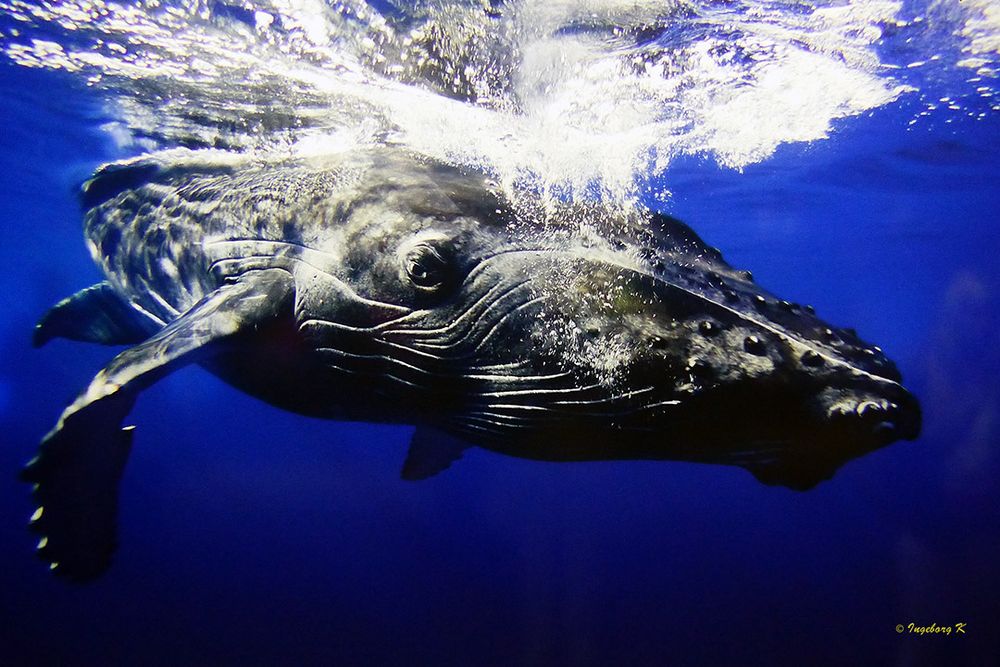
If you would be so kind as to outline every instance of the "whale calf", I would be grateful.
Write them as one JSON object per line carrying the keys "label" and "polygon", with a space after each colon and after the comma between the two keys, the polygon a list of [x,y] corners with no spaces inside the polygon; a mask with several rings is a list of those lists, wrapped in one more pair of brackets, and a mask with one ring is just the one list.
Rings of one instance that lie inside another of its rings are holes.
{"label": "whale calf", "polygon": [[38,552],[55,572],[75,580],[91,580],[107,568],[114,550],[118,490],[135,429],[124,422],[140,390],[184,365],[199,364],[239,389],[281,408],[318,417],[417,425],[401,474],[407,479],[423,479],[448,467],[470,446],[541,460],[664,459],[743,466],[764,482],[804,490],[831,476],[842,463],[898,439],[918,436],[920,409],[890,359],[852,331],[823,322],[810,308],[785,301],[762,289],[747,271],[736,270],[681,221],[647,210],[624,210],[599,203],[542,202],[528,194],[511,200],[486,176],[389,146],[310,158],[261,158],[216,151],[172,150],[102,167],[81,189],[87,242],[106,279],[60,302],[37,324],[36,345],[57,337],[127,346],[65,410],[24,472],[38,504],[31,526],[41,535]]}

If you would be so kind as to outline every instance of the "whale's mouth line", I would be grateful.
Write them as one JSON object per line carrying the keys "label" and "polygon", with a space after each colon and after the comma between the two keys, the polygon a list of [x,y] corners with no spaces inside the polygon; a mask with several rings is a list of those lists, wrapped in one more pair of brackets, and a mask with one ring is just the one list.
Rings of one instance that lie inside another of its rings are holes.
{"label": "whale's mouth line", "polygon": [[[270,266],[322,275],[339,297],[376,316],[345,320],[296,307],[297,326],[327,368],[349,376],[366,377],[385,386],[388,394],[415,398],[440,393],[462,407],[452,421],[484,437],[532,437],[531,433],[558,429],[560,420],[591,423],[601,419],[614,421],[624,433],[633,433],[641,439],[650,438],[688,401],[675,393],[648,385],[640,391],[614,390],[610,394],[570,372],[541,372],[524,363],[488,364],[490,348],[516,324],[519,314],[528,315],[548,301],[553,308],[566,291],[558,283],[560,277],[611,274],[627,281],[638,280],[633,288],[654,298],[653,302],[688,302],[687,307],[723,322],[756,328],[792,347],[795,358],[811,351],[823,359],[824,376],[818,376],[807,391],[814,397],[814,415],[787,434],[757,432],[753,440],[741,444],[735,434],[718,433],[719,451],[691,449],[686,456],[749,467],[768,466],[794,455],[809,436],[802,430],[809,424],[861,452],[873,450],[897,438],[914,438],[919,431],[919,418],[900,383],[859,367],[801,339],[783,323],[770,321],[765,313],[734,307],[710,291],[704,293],[669,271],[660,271],[603,247],[553,247],[538,243],[528,247],[504,248],[476,259],[450,295],[435,305],[411,308],[364,296],[337,275],[337,256],[296,242],[232,239],[207,243],[215,255],[211,270],[240,272]],[[823,388],[838,388],[837,400],[822,397]],[[685,446],[672,449],[672,456],[685,456]]]}
{"label": "whale's mouth line", "polygon": [[[237,238],[208,242],[204,246],[218,249],[224,254],[210,262],[209,270],[223,276],[258,268],[280,266],[292,272],[296,262],[322,273],[335,283],[340,292],[362,307],[395,315],[372,326],[355,328],[358,333],[363,331],[376,336],[405,336],[430,337],[437,333],[454,332],[456,324],[468,322],[478,303],[492,293],[490,287],[473,301],[446,326],[423,330],[419,327],[405,327],[410,323],[420,323],[432,318],[436,308],[411,308],[362,296],[337,277],[335,268],[331,265],[336,259],[333,254],[295,242]],[[481,260],[465,275],[455,294],[475,293],[477,279],[501,260],[542,255],[606,265],[652,281],[657,288],[695,299],[705,307],[716,311],[723,321],[741,321],[765,331],[795,348],[797,356],[809,354],[824,365],[849,365],[852,372],[878,383],[887,383],[902,390],[900,381],[870,371],[834,356],[822,347],[775,324],[749,310],[735,308],[705,294],[668,280],[643,266],[620,261],[606,253],[593,249],[578,251],[538,246],[499,251]],[[454,344],[412,341],[413,345],[433,354],[436,346],[452,347]],[[250,245],[255,253],[234,255],[226,249],[238,249]],[[535,278],[530,278],[514,286],[512,290]]]}

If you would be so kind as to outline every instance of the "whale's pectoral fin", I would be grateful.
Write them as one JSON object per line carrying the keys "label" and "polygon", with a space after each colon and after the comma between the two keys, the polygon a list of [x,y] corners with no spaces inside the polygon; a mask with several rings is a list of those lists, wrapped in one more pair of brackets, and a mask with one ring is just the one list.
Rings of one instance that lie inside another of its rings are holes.
{"label": "whale's pectoral fin", "polygon": [[783,486],[796,491],[806,491],[812,489],[821,482],[830,479],[842,462],[836,462],[824,457],[820,457],[814,460],[802,457],[801,458],[785,459],[745,466],[748,471],[759,481],[770,486]]}
{"label": "whale's pectoral fin", "polygon": [[97,576],[107,567],[115,547],[115,527],[118,485],[131,447],[132,427],[121,428],[121,423],[134,401],[134,392],[116,392],[63,417],[57,427],[44,438],[39,455],[23,470],[22,479],[34,483],[34,497],[38,505],[31,522],[32,529],[39,534],[38,553],[56,572],[74,580],[83,581]]}
{"label": "whale's pectoral fin", "polygon": [[434,476],[448,468],[463,455],[464,451],[469,448],[470,444],[445,432],[430,427],[420,427],[415,432],[412,438],[408,454],[403,466],[401,474],[402,479],[409,481],[416,481],[426,479]]}
{"label": "whale's pectoral fin", "polygon": [[41,535],[39,554],[58,573],[79,581],[95,578],[108,567],[115,545],[118,486],[131,445],[132,427],[121,427],[139,391],[179,367],[199,360],[202,352],[209,353],[211,344],[239,334],[290,311],[294,289],[291,276],[281,269],[247,272],[235,282],[219,288],[148,340],[119,354],[94,379],[89,386],[63,413],[57,425],[43,438],[39,453],[26,467],[21,478],[34,484],[34,495],[39,507],[32,518],[32,528]]}
{"label": "whale's pectoral fin", "polygon": [[81,341],[116,345],[135,344],[147,338],[150,325],[156,326],[156,322],[149,321],[119,296],[106,281],[82,290],[59,302],[46,313],[36,326],[33,338],[34,347],[38,347],[57,337]]}

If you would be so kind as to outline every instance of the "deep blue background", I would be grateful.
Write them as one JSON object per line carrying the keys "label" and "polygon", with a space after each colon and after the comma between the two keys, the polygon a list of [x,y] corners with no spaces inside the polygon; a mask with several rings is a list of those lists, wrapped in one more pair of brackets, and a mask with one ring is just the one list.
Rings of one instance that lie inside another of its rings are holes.
{"label": "deep blue background", "polygon": [[[54,302],[100,279],[84,248],[73,190],[99,162],[119,156],[99,131],[95,101],[59,75],[0,67],[0,419],[0,665],[350,664],[973,664],[995,664],[1000,651],[1000,249],[1000,113],[975,122],[946,109],[906,130],[914,110],[907,102],[840,124],[831,140],[782,148],[772,159],[739,173],[719,169],[707,160],[685,159],[669,174],[670,212],[689,222],[735,266],[752,269],[759,282],[784,298],[812,303],[823,317],[883,346],[925,408],[924,435],[849,463],[834,479],[805,494],[764,486],[739,469],[666,462],[545,464],[473,450],[443,475],[415,484],[399,480],[410,429],[324,422],[286,414],[238,393],[198,368],[184,369],[143,394],[131,419],[140,426],[121,494],[121,547],[112,570],[92,586],[74,587],[53,578],[33,555],[28,489],[13,478],[64,407],[114,351],[60,340],[38,351],[28,345],[34,321]],[[965,637],[916,637],[893,630],[906,623],[969,624]]]}

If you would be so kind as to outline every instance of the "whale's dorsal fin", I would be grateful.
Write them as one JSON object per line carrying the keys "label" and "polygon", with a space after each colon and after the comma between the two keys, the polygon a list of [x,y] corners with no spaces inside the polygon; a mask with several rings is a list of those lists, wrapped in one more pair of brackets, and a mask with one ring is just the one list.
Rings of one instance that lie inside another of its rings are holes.
{"label": "whale's dorsal fin", "polygon": [[101,282],[78,292],[64,299],[51,308],[36,325],[33,337],[34,347],[40,347],[52,339],[58,337],[81,341],[115,345],[135,344],[147,338],[150,330],[163,325],[143,316],[118,295],[109,283]]}
{"label": "whale's dorsal fin", "polygon": [[464,451],[470,447],[468,443],[440,430],[428,427],[418,427],[413,436],[408,453],[401,472],[402,479],[409,481],[416,481],[426,479],[434,476],[448,468],[463,455]]}
{"label": "whale's dorsal fin", "polygon": [[79,581],[95,578],[108,567],[115,545],[118,486],[131,445],[131,427],[121,427],[139,392],[178,367],[200,360],[217,343],[291,311],[294,279],[282,269],[250,271],[208,295],[177,319],[147,340],[118,354],[94,379],[86,390],[64,411],[56,426],[44,437],[38,454],[21,473],[24,480],[34,484],[34,496],[39,506],[32,518],[32,529],[41,535],[39,554],[58,573]]}

